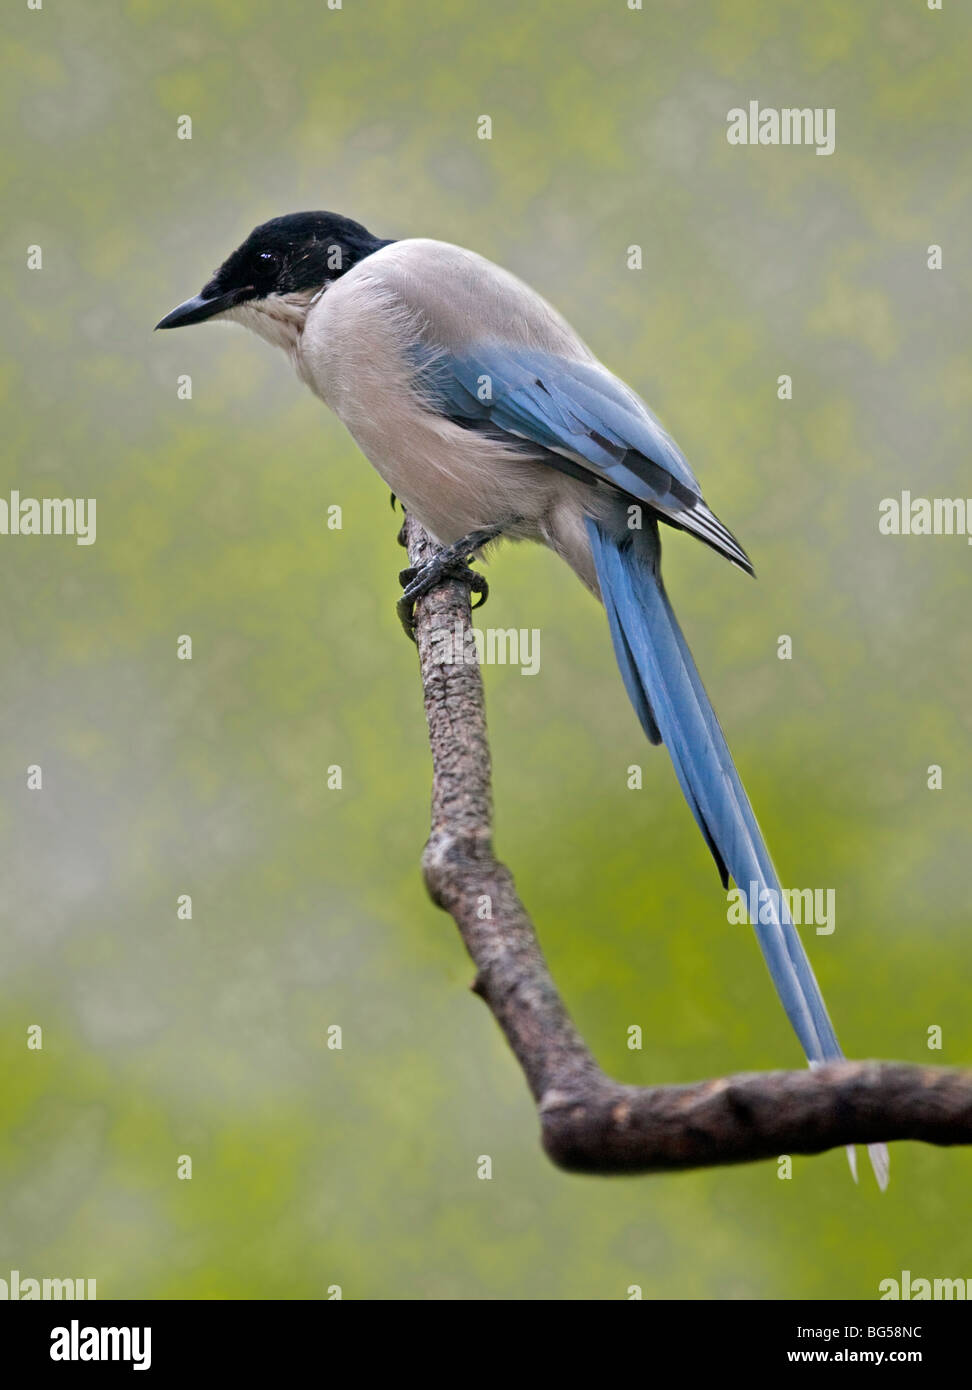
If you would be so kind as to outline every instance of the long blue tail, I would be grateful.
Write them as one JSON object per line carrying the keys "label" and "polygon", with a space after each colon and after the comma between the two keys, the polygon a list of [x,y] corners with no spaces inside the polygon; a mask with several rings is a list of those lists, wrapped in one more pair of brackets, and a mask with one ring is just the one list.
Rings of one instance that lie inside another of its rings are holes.
{"label": "long blue tail", "polygon": [[[587,524],[600,587],[610,626],[615,653],[630,698],[650,740],[667,746],[680,786],[719,868],[724,888],[730,876],[749,901],[754,883],[760,916],[772,919],[752,923],[779,997],[811,1066],[843,1058],[829,1015],[729,749],[664,589],[660,572],[660,544],[654,522],[634,536],[619,542],[589,519]],[[880,1187],[887,1186],[889,1162],[886,1145],[871,1145],[868,1152]],[[852,1171],[857,1179],[853,1149],[848,1149]]]}

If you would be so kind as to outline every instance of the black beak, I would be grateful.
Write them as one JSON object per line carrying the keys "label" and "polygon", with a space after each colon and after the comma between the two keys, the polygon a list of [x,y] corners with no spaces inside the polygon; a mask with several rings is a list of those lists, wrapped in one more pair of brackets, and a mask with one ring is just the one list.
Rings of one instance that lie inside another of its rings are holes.
{"label": "black beak", "polygon": [[254,293],[253,286],[240,289],[235,289],[222,293],[208,294],[204,291],[179,305],[168,314],[156,325],[156,329],[166,329],[187,326],[204,321],[252,297]]}

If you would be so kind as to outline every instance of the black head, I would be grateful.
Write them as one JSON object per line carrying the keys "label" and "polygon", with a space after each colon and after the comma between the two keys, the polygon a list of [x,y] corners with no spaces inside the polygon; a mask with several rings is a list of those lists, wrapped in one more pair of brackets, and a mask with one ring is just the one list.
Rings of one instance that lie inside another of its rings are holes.
{"label": "black head", "polygon": [[200,293],[177,307],[155,326],[161,330],[201,322],[236,306],[273,295],[319,290],[344,274],[365,257],[390,243],[372,236],[361,224],[337,214],[323,211],[298,213],[275,218],[255,228],[241,246],[228,257]]}

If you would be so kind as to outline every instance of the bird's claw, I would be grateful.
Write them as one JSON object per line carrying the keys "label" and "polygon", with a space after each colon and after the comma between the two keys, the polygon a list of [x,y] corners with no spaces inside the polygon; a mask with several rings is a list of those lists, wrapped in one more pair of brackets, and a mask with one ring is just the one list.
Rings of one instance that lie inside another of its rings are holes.
{"label": "bird's claw", "polygon": [[414,624],[414,607],[417,600],[432,590],[445,578],[457,579],[468,586],[470,593],[478,595],[478,601],[470,605],[474,609],[481,607],[486,601],[489,591],[488,582],[482,574],[471,568],[465,559],[440,555],[433,558],[420,567],[407,567],[399,573],[399,581],[403,586],[403,593],[397,604],[397,611],[406,635],[415,641]]}

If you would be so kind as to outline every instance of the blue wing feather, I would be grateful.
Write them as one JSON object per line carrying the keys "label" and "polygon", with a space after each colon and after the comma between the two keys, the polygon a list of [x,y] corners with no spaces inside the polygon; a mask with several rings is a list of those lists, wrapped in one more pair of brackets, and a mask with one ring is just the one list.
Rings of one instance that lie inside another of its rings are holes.
{"label": "blue wing feather", "polygon": [[485,341],[457,354],[438,348],[423,348],[417,359],[416,385],[432,408],[459,422],[491,428],[542,447],[550,464],[575,474],[580,464],[593,482],[606,484],[634,500],[648,505],[663,521],[694,533],[745,569],[753,569],[744,550],[705,504],[698,482],[677,446],[647,407],[634,393],[597,362],[562,357],[536,349]]}

